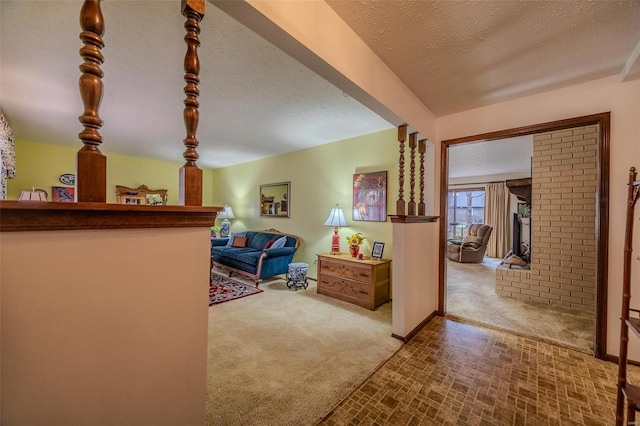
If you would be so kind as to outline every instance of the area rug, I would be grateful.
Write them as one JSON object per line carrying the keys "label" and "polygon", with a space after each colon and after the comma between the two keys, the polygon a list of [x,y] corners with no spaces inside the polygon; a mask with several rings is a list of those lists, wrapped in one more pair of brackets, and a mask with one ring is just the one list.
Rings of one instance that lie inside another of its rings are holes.
{"label": "area rug", "polygon": [[263,290],[247,285],[235,282],[227,278],[212,274],[210,286],[209,302],[209,306],[245,297],[251,295],[263,292]]}

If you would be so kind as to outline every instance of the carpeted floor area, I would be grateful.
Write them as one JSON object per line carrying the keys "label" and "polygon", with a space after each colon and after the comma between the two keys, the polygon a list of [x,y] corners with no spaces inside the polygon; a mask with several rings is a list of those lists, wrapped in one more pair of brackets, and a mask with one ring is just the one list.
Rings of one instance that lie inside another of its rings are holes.
{"label": "carpeted floor area", "polygon": [[391,337],[391,304],[382,305],[375,312],[317,294],[315,281],[310,280],[308,289],[289,290],[283,279],[273,279],[260,284],[262,293],[209,307],[208,386],[207,425],[311,425],[315,424],[401,347],[401,342]]}
{"label": "carpeted floor area", "polygon": [[471,323],[480,324],[516,333],[521,335],[536,337],[566,347],[593,354],[594,326],[594,315],[591,313],[500,296],[495,293],[495,269],[501,259],[486,258],[482,264],[467,263],[463,264],[447,260],[447,317]]}

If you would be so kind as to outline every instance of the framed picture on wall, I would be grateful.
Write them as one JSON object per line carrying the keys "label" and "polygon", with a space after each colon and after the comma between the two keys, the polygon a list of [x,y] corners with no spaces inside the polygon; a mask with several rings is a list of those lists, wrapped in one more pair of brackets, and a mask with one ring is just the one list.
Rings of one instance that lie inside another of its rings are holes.
{"label": "framed picture on wall", "polygon": [[358,173],[353,175],[353,221],[374,221],[383,222],[387,220],[386,201],[387,179],[387,171],[379,171],[381,172],[363,173]]}
{"label": "framed picture on wall", "polygon": [[75,202],[75,187],[64,187],[52,186],[52,202]]}

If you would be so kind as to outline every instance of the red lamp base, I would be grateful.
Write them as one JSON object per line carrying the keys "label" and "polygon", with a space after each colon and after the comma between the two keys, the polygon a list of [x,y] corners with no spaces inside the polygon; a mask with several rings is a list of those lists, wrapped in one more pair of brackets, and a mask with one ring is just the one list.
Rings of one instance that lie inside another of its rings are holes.
{"label": "red lamp base", "polygon": [[339,232],[337,227],[334,228],[334,233],[332,237],[332,246],[330,255],[331,254],[336,255],[341,254],[340,250],[339,235],[338,231]]}

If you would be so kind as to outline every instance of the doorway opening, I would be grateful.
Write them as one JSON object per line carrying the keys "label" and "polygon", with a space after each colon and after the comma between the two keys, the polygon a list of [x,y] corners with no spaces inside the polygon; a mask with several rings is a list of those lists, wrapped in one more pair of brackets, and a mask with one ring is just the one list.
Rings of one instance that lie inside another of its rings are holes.
{"label": "doorway opening", "polygon": [[[577,323],[566,322],[567,332],[589,329],[590,335],[581,346],[590,346],[594,355],[599,358],[604,358],[606,353],[606,329],[608,208],[609,112],[594,115],[449,140],[442,142],[441,213],[443,219],[448,216],[449,183],[449,149],[464,143],[483,141],[492,141],[526,135],[539,135],[564,129],[587,127],[597,134],[594,158],[595,172],[593,176],[594,197],[589,206],[583,208],[591,218],[590,229],[583,228],[592,240],[583,251],[593,253],[593,262],[585,267],[590,269],[579,278],[592,278],[591,295],[571,296],[571,291],[578,292],[576,283],[566,283],[566,278],[553,276],[556,272],[539,272],[553,263],[565,268],[572,262],[563,256],[574,254],[576,259],[581,256],[575,253],[575,248],[547,247],[547,243],[558,238],[562,241],[562,233],[567,238],[562,217],[549,219],[542,216],[536,220],[536,214],[544,214],[550,202],[545,198],[535,198],[548,191],[537,186],[543,179],[533,177],[533,204],[531,218],[531,226],[533,231],[531,256],[535,257],[538,252],[538,267],[523,271],[515,280],[542,287],[541,278],[552,286],[559,286],[559,290],[550,291],[536,288],[539,292],[530,291],[538,298],[556,298],[559,293],[567,293],[560,303],[548,302],[550,306],[568,305],[573,310],[581,311],[582,316]],[[452,227],[444,219],[440,223],[440,273],[439,313],[443,315],[449,312],[448,298],[453,302],[456,295],[454,289],[447,286],[447,280],[462,276],[464,281],[478,283],[487,270],[499,271],[501,259],[496,257],[486,262],[468,264],[451,261],[447,251]],[[526,314],[521,308],[507,314],[501,314],[509,324],[519,320],[530,325],[537,325],[537,321],[526,320]],[[539,230],[548,226],[548,220],[557,220],[560,231],[557,235],[548,236]],[[496,287],[496,275],[488,274],[493,280],[493,295],[501,295],[511,287],[518,287],[512,282],[503,288]],[[465,301],[480,299],[470,290],[478,290],[475,286],[466,288]],[[497,318],[494,307],[484,302],[481,311]],[[466,308],[466,316],[473,320],[480,315]],[[588,205],[578,195],[571,195],[576,204]],[[509,266],[506,276],[518,275]],[[571,204],[558,207],[563,211],[573,208]],[[555,172],[551,167],[550,174],[544,178],[552,177]],[[550,255],[555,250],[558,254],[550,260]],[[559,323],[557,314],[552,323]],[[560,197],[567,198],[565,189]],[[589,223],[589,219],[579,219],[584,223]],[[522,334],[531,335],[531,329]],[[547,146],[542,150],[554,150]],[[583,264],[589,263],[585,257]],[[580,306],[582,300],[586,306]]]}

